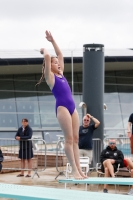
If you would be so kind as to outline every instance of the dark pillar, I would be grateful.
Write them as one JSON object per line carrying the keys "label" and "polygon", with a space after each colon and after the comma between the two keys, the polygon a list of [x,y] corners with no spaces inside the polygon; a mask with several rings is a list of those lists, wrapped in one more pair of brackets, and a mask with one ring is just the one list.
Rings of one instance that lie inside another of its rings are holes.
{"label": "dark pillar", "polygon": [[[104,121],[103,120],[103,110],[104,112],[103,106],[104,82],[104,45],[98,44],[87,44],[83,45],[83,102],[85,102],[87,106],[87,113],[89,113],[100,121],[100,125],[97,130],[95,130],[94,134],[94,138],[100,138],[102,142],[103,140],[103,136],[104,132],[103,125]],[[95,142],[94,145],[95,147]]]}

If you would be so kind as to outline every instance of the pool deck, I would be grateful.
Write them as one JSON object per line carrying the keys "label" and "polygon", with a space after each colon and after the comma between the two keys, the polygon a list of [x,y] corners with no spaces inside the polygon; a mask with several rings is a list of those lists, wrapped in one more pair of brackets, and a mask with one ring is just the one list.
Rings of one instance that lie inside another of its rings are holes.
{"label": "pool deck", "polygon": [[[63,175],[59,175],[59,176],[55,181],[55,177],[59,174],[58,173],[55,168],[51,167],[53,168],[48,168],[43,172],[39,172],[40,179],[39,177],[35,175],[33,179],[31,178],[22,177],[18,177],[16,176],[20,173],[19,172],[5,173],[0,174],[0,183],[16,184],[21,185],[38,186],[52,188],[60,188],[64,189],[64,183],[58,183],[58,180],[61,179],[65,179],[65,176]],[[103,190],[103,185],[99,185],[99,190],[97,186],[98,185],[95,185],[91,184],[93,185],[88,185],[88,192],[102,192]],[[74,190],[78,190],[85,191],[85,184],[81,185],[67,184],[67,190],[73,189]],[[129,188],[128,186],[120,186],[118,187],[117,188],[117,193],[121,194],[126,195]],[[115,193],[115,189],[114,185],[109,185],[108,189],[109,191],[109,193]],[[96,172],[93,172],[89,175],[92,177],[96,177]],[[5,200],[5,198],[0,198],[0,200]],[[27,174],[25,171],[25,175]],[[33,176],[33,171],[32,174]]]}

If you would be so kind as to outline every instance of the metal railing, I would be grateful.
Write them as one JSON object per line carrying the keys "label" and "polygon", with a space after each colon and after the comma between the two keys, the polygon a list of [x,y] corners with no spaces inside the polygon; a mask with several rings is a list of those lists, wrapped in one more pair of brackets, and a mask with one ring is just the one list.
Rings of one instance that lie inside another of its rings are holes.
{"label": "metal railing", "polygon": [[111,138],[116,137],[127,137],[127,129],[125,128],[104,128],[104,135],[105,139],[107,137],[113,137]]}
{"label": "metal railing", "polygon": [[[32,178],[36,175],[35,174],[39,177],[38,171],[39,172],[44,171],[46,168],[47,163],[46,154],[46,144],[45,140],[41,139],[22,140],[20,141],[14,139],[8,138],[0,138],[0,143],[1,149],[3,153],[4,159],[3,166],[2,170],[5,171],[5,170],[10,171],[22,171],[20,170],[29,171],[34,171]],[[31,158],[32,156],[32,152],[33,154],[32,162],[32,166],[30,169],[27,165],[24,167],[22,167],[21,164],[20,160],[24,159],[27,160]],[[20,156],[21,158],[21,159],[19,158]]]}

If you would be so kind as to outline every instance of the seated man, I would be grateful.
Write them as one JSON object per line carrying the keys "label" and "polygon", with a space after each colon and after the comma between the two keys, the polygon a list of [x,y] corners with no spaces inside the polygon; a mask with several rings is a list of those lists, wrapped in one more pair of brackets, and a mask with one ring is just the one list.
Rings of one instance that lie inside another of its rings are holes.
{"label": "seated man", "polygon": [[[102,151],[100,157],[100,161],[102,165],[101,169],[104,174],[105,172],[105,177],[115,177],[115,174],[113,174],[117,171],[118,165],[119,163],[121,168],[122,167],[124,166],[124,157],[123,153],[119,150],[117,149],[116,145],[116,141],[114,139],[110,139],[109,141],[109,145]],[[104,193],[108,193],[107,186],[105,183],[103,191]]]}
{"label": "seated man", "polygon": [[[126,167],[130,170],[131,174],[131,178],[133,178],[133,163],[131,159],[129,158],[124,158],[124,163]],[[126,194],[130,195],[133,195],[133,184],[132,186],[128,193]]]}

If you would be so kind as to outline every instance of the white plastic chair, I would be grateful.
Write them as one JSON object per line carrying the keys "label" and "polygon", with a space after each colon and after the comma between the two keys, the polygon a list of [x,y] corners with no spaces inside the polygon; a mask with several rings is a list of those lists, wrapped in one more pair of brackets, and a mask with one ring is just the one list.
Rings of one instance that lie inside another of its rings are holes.
{"label": "white plastic chair", "polygon": [[[80,166],[84,174],[87,175],[89,171],[89,157],[80,157]],[[66,178],[69,179],[70,177],[71,174],[72,176],[72,168],[70,164],[71,163],[67,163],[66,168]],[[67,182],[66,184],[65,182],[65,190],[66,188]],[[87,183],[86,185],[86,191],[87,189]]]}

